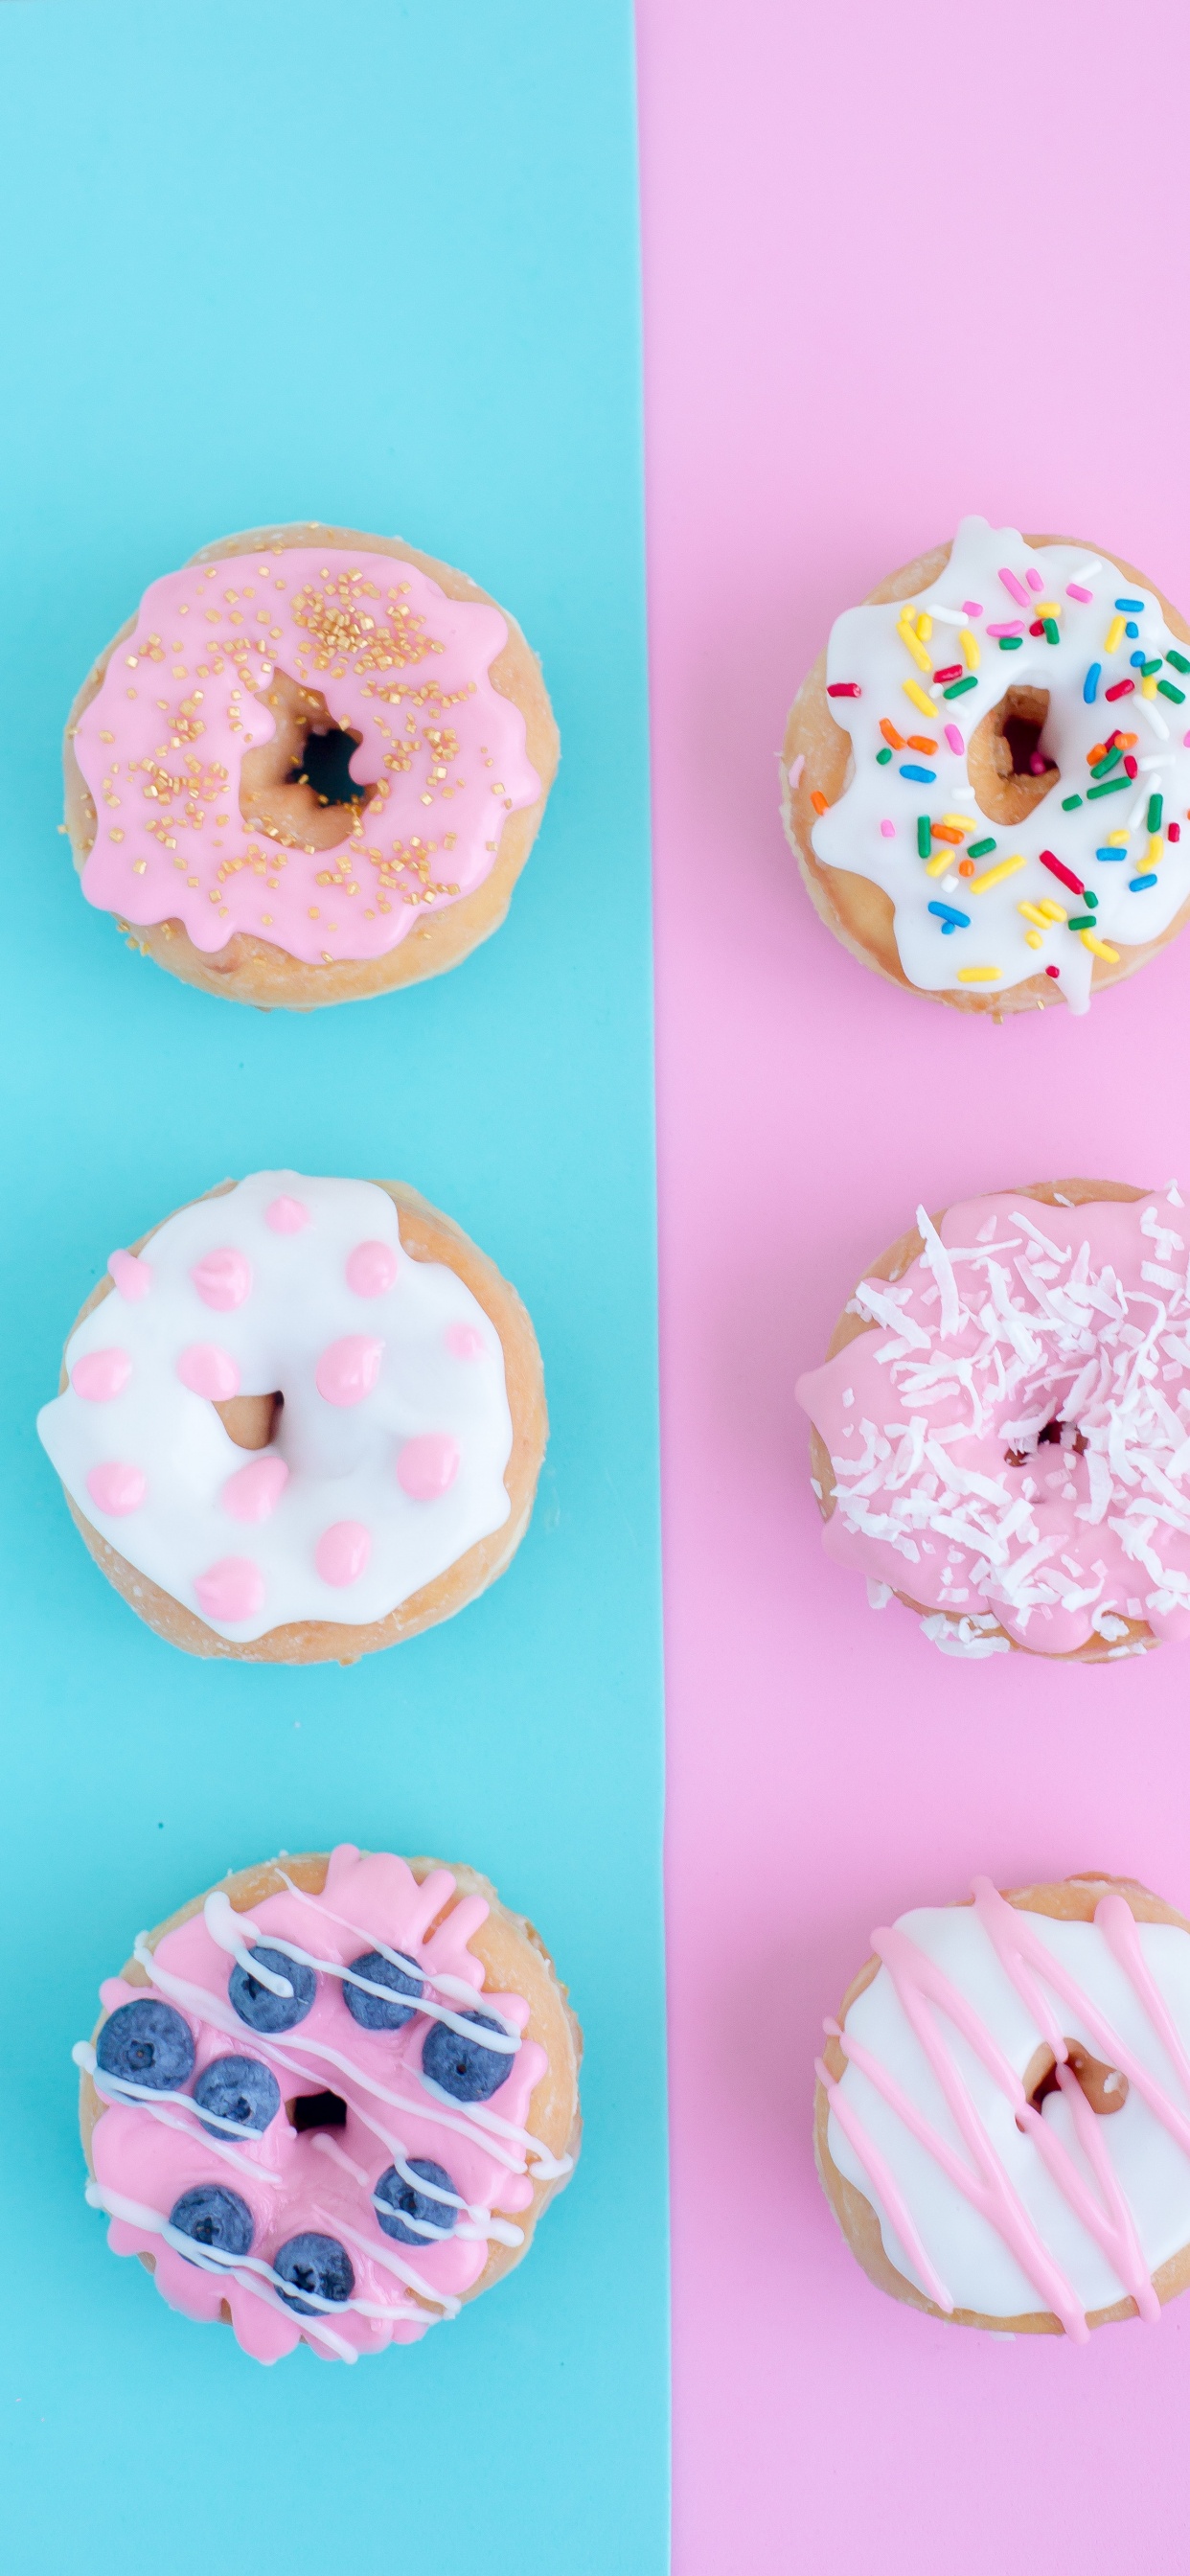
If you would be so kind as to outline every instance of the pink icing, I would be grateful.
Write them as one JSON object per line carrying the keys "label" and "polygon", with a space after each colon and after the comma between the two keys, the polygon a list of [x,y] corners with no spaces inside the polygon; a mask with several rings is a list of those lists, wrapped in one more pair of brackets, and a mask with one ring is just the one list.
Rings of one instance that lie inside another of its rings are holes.
{"label": "pink icing", "polygon": [[319,1357],[315,1372],[317,1388],[326,1401],[338,1407],[350,1407],[364,1400],[376,1386],[384,1347],[383,1340],[364,1335],[347,1335],[328,1346]]}
{"label": "pink icing", "polygon": [[292,1234],[301,1231],[310,1221],[308,1208],[300,1201],[288,1195],[281,1195],[270,1203],[265,1212],[265,1221],[273,1231],[284,1234]]}
{"label": "pink icing", "polygon": [[[521,2213],[532,2199],[525,2138],[533,2091],[547,2070],[545,2051],[527,2038],[508,2060],[510,2073],[486,2106],[508,2127],[493,2131],[464,2104],[439,2105],[422,2085],[419,2061],[429,2022],[418,2013],[399,2031],[364,2031],[347,2011],[339,1978],[319,1972],[314,2005],[298,2027],[271,2040],[238,2021],[227,1997],[232,1958],[214,1941],[201,1911],[162,1937],[152,1961],[164,1998],[182,2011],[195,2041],[195,2065],[187,2091],[212,2060],[234,2052],[264,2059],[276,2073],[284,2102],[333,2088],[347,2104],[346,2125],[327,2134],[347,2166],[320,2146],[321,2131],[295,2131],[282,2108],[261,2136],[234,2140],[236,2164],[229,2164],[177,2100],[167,2106],[172,2127],[140,2103],[112,2100],[95,2127],[92,2150],[98,2189],[166,2218],[181,2194],[200,2183],[223,2183],[247,2202],[254,2222],[253,2256],[268,2262],[287,2240],[310,2228],[345,2243],[355,2275],[354,2303],[324,2312],[333,2343],[319,2335],[317,2321],[296,2316],[261,2280],[259,2296],[244,2272],[206,2273],[145,2225],[112,2216],[108,2242],[117,2254],[153,2254],[155,2286],[171,2305],[200,2320],[213,2320],[226,2300],[238,2341],[257,2360],[272,2362],[306,2339],[324,2356],[346,2358],[417,2340],[478,2280],[487,2259],[485,2212]],[[484,1972],[467,1945],[489,1912],[484,1899],[467,1895],[430,1931],[456,1887],[450,1872],[436,1868],[419,1887],[403,1859],[341,1845],[332,1856],[325,1890],[318,1899],[283,1892],[258,1903],[249,1919],[263,1942],[287,1940],[316,1959],[348,1965],[379,1945],[412,1959],[431,1981],[430,1998],[465,2012],[466,2001],[433,1988],[434,1977],[456,1979],[479,1996]],[[383,2236],[370,2196],[395,2157],[392,2141],[404,2157],[442,2165],[474,2228],[411,2247]],[[483,1993],[483,2008],[523,2032],[529,2007],[514,1994]],[[116,1978],[100,1989],[108,2013],[146,1991]],[[385,2259],[395,2257],[424,2285],[419,2296]]]}
{"label": "pink icing", "polygon": [[363,1574],[370,1559],[372,1545],[371,1532],[359,1521],[345,1520],[327,1528],[318,1540],[315,1552],[316,1569],[323,1581],[337,1588],[347,1588]]}
{"label": "pink icing", "polygon": [[[958,2154],[875,2054],[832,2021],[826,2025],[847,2058],[864,2074],[956,2188],[995,2228],[1042,2299],[1074,2341],[1087,2341],[1089,2328],[1076,2294],[1037,2230],[986,2130],[934,2015],[948,2021],[988,2069],[1075,2215],[1102,2250],[1144,2320],[1156,2323],[1161,2311],[1142,2253],[1128,2202],[1099,2133],[1097,2117],[1069,2066],[1067,2043],[1042,1984],[1057,1992],[1089,2033],[1103,2060],[1135,2087],[1182,2153],[1190,2159],[1190,2120],[1162,2083],[1141,2063],[1072,1973],[1033,1931],[1027,1912],[1010,1905],[985,1877],[972,1882],[976,1911],[1001,1964],[1056,2059],[1057,2078],[1098,2190],[1093,2193],[973,2005],[937,1964],[897,1927],[873,1933],[873,1951],[886,1968],[968,2152]],[[1101,1898],[1093,1918],[1190,2092],[1190,2064],[1142,1952],[1132,1911],[1118,1891]],[[817,2068],[835,2113],[931,2296],[948,2312],[955,2304],[930,2263],[885,2159],[823,2064]]]}
{"label": "pink icing", "polygon": [[387,1293],[395,1282],[398,1271],[398,1259],[393,1247],[378,1241],[368,1241],[355,1246],[347,1260],[345,1273],[348,1285],[355,1294],[363,1298],[371,1298]]}
{"label": "pink icing", "polygon": [[[414,565],[388,556],[314,545],[190,566],[153,584],[142,601],[134,633],[114,650],[100,690],[76,726],[75,753],[98,812],[97,832],[81,880],[88,901],[141,925],[179,918],[199,950],[219,951],[237,930],[254,934],[307,963],[384,955],[415,927],[425,907],[442,908],[473,891],[491,872],[506,815],[536,802],[541,784],[526,754],[524,719],[488,676],[509,632],[501,611],[480,601],[450,599]],[[351,774],[375,791],[357,821],[344,809],[344,839],[329,851],[284,847],[241,819],[240,773],[244,751],[272,740],[275,721],[261,698],[277,670],[323,694],[334,724],[359,736]]]}
{"label": "pink icing", "polygon": [[87,1492],[99,1510],[115,1518],[136,1511],[144,1501],[147,1490],[147,1480],[143,1471],[134,1465],[115,1461],[99,1464],[88,1472],[86,1479]]}
{"label": "pink icing", "polygon": [[233,1519],[248,1523],[259,1523],[271,1515],[288,1480],[289,1471],[286,1462],[277,1455],[265,1454],[252,1460],[229,1477],[223,1487],[221,1498],[223,1508]]}
{"label": "pink icing", "polygon": [[214,1311],[227,1312],[236,1309],[247,1300],[252,1284],[252,1267],[244,1253],[233,1247],[219,1247],[206,1254],[190,1271],[191,1280],[202,1302]]}
{"label": "pink icing", "polygon": [[152,1268],[143,1258],[118,1248],[109,1258],[108,1270],[119,1293],[130,1303],[138,1302],[150,1292],[153,1279]]}
{"label": "pink icing", "polygon": [[182,1383],[195,1394],[213,1402],[230,1401],[239,1393],[240,1371],[231,1354],[215,1344],[200,1343],[187,1346],[177,1360],[177,1374]]}
{"label": "pink icing", "polygon": [[447,1434],[426,1434],[415,1437],[404,1444],[397,1462],[397,1478],[404,1491],[413,1499],[428,1501],[438,1499],[451,1487],[458,1472],[460,1455],[456,1442]]}
{"label": "pink icing", "polygon": [[460,1360],[471,1361],[484,1355],[486,1347],[482,1334],[474,1327],[456,1322],[449,1327],[446,1334],[446,1345],[451,1354]]}
{"label": "pink icing", "polygon": [[118,1346],[85,1353],[72,1367],[70,1382],[76,1394],[89,1402],[106,1402],[117,1397],[128,1383],[132,1370],[131,1356]]}
{"label": "pink icing", "polygon": [[218,1561],[194,1580],[194,1591],[200,1608],[212,1618],[231,1625],[254,1616],[264,1600],[264,1580],[259,1568],[250,1558],[230,1556]]}
{"label": "pink icing", "polygon": [[996,1619],[1008,1635],[1038,1652],[1068,1653],[1097,1633],[1120,1637],[1124,1620],[1145,1621],[1162,1640],[1190,1636],[1190,1227],[1176,1196],[1059,1207],[1002,1194],[948,1210],[938,1236],[919,1210],[927,1250],[897,1282],[862,1282],[855,1303],[878,1323],[799,1383],[798,1394],[831,1453],[835,1507],[823,1533],[828,1553],[936,1613]]}

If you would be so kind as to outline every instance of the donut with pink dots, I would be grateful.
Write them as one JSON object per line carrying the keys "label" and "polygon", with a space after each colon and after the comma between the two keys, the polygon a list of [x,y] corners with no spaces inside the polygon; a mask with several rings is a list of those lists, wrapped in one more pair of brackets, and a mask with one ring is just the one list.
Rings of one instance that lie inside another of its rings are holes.
{"label": "donut with pink dots", "polygon": [[160,1633],[192,1652],[274,1661],[354,1660],[453,1613],[505,1568],[530,1515],[547,1429],[539,1351],[526,1310],[494,1265],[448,1220],[403,1185],[265,1172],[216,1191],[173,1214],[134,1250],[119,1249],[67,1341],[60,1393],[40,1412],[38,1430],[92,1555],[127,1600]]}

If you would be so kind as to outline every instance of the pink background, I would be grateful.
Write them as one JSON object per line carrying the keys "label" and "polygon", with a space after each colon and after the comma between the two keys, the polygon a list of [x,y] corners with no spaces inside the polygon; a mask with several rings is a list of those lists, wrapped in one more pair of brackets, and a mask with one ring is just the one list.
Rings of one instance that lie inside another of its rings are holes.
{"label": "pink background", "polygon": [[1185,451],[1187,235],[1184,102],[1188,44],[1178,0],[1145,0],[1132,12],[1053,0],[809,8],[805,0],[640,0],[656,827],[669,1761],[677,2576],[815,2566],[1002,2574],[1023,2547],[1054,2570],[1184,2569],[1190,2303],[1073,2348],[1056,2341],[1001,2343],[928,2322],[879,2297],[848,2258],[816,2185],[808,2142],[813,2051],[874,1924],[913,1903],[955,1897],[978,1867],[1007,1883],[1091,1865],[1136,1874],[1190,1907],[1190,1651],[1074,1673],[1019,1656],[968,1668],[940,1658],[895,1605],[879,1618],[821,1551],[793,1387],[865,1262],[926,1202],[1068,1172],[1190,1182],[1190,937],[1077,1023],[1058,1011],[997,1030],[888,989],[836,947],[811,912],[777,822],[775,761],[787,704],[840,607],[953,527],[963,510],[1112,545],[1190,603]]}

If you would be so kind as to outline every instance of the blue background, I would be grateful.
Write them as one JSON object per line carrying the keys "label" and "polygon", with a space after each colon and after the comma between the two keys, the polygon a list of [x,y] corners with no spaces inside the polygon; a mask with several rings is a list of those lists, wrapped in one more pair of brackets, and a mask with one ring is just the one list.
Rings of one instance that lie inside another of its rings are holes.
{"label": "blue background", "polygon": [[[8,388],[0,418],[9,543],[3,597],[7,929],[5,1458],[6,1729],[4,2202],[5,2504],[12,2564],[31,2576],[72,2566],[200,2574],[276,2564],[648,2576],[665,2565],[666,2365],[660,1689],[648,858],[632,48],[628,0],[457,0],[21,6],[1,10]],[[414,2351],[329,2369],[304,2350],[269,2373],[169,2310],[84,2206],[69,2049],[136,1934],[232,1865],[341,1838],[473,1860],[542,1925],[587,2028],[586,2147],[576,2178],[512,2280]],[[554,1432],[533,1527],[508,1576],[456,1622],[349,1672],[199,1664],[155,1641],[89,1564],[31,1428],[71,1319],[110,1251],[225,1174],[278,1165],[407,1178],[462,1222],[524,1293],[544,1350]],[[504,931],[453,975],[405,995],[303,1017],[258,1015],[188,991],[135,954],[80,897],[59,823],[59,731],[76,684],[150,579],[220,532],[311,515],[404,536],[466,569],[512,608],[542,655],[565,746],[548,817]]]}

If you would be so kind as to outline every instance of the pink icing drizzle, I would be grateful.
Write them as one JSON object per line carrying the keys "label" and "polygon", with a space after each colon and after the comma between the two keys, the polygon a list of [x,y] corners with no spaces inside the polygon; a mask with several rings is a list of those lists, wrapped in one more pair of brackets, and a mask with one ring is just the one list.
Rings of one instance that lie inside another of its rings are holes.
{"label": "pink icing drizzle", "polygon": [[[132,635],[114,651],[98,694],[77,723],[75,751],[98,814],[96,838],[82,876],[87,900],[141,925],[179,917],[199,950],[218,951],[236,931],[252,932],[305,962],[383,956],[415,927],[425,907],[442,908],[472,891],[491,872],[506,815],[536,802],[541,784],[526,754],[524,719],[488,676],[509,632],[501,611],[480,601],[450,599],[415,566],[388,556],[314,546],[187,567],[150,586]],[[275,721],[260,697],[278,669],[324,695],[333,723],[360,736],[352,774],[375,791],[354,829],[346,810],[343,842],[328,851],[285,848],[242,821],[239,780],[244,751],[272,740]]]}
{"label": "pink icing drizzle", "polygon": [[486,1347],[482,1334],[474,1327],[456,1322],[449,1327],[446,1334],[446,1346],[453,1356],[463,1361],[471,1361],[484,1355]]}
{"label": "pink icing drizzle", "polygon": [[424,1434],[407,1441],[402,1448],[397,1463],[397,1478],[404,1491],[413,1499],[427,1501],[437,1499],[450,1488],[458,1472],[460,1453],[454,1439],[445,1434]]}
{"label": "pink icing drizzle", "polygon": [[215,1344],[200,1343],[187,1346],[177,1360],[177,1374],[182,1383],[196,1395],[213,1402],[231,1401],[240,1391],[240,1373],[237,1364],[229,1352]]}
{"label": "pink icing drizzle", "polygon": [[[152,2253],[158,2293],[194,2319],[213,2320],[226,2300],[239,2344],[259,2361],[272,2362],[306,2339],[324,2356],[346,2358],[419,2339],[479,2278],[489,2252],[482,2227],[413,2247],[391,2242],[379,2229],[369,2195],[394,2156],[387,2138],[398,2141],[404,2156],[440,2163],[469,2211],[521,2213],[533,2196],[523,2147],[452,2103],[444,2120],[419,2080],[420,2056],[428,2021],[418,2013],[399,2031],[366,2032],[348,2014],[339,1979],[320,1973],[314,2005],[301,2025],[273,2041],[239,2023],[227,1999],[231,1957],[215,1944],[201,1912],[163,1936],[153,1957],[166,1997],[189,2023],[195,2043],[194,2081],[213,2060],[235,2051],[272,2064],[285,2100],[315,2094],[329,2085],[348,2103],[347,2123],[333,2135],[362,2181],[318,2147],[318,2131],[298,2133],[281,2110],[261,2136],[237,2140],[231,2167],[180,2103],[170,2101],[168,2126],[142,2104],[114,2099],[96,2124],[92,2151],[99,2188],[165,2218],[183,2192],[202,2182],[223,2182],[247,2201],[254,2221],[253,2255],[267,2261],[291,2237],[309,2228],[343,2237],[355,2275],[355,2298],[388,2311],[373,2317],[350,2305],[325,2312],[333,2344],[266,2289],[263,2298],[242,2272],[203,2272],[154,2231],[114,2215],[108,2241],[117,2254]],[[483,1898],[466,1896],[430,1931],[456,1886],[450,1872],[436,1868],[419,1887],[404,1860],[343,1845],[332,1854],[326,1887],[319,1898],[284,1891],[257,1904],[250,1919],[264,1942],[287,1940],[316,1957],[349,1965],[370,1947],[383,1946],[413,1960],[429,1978],[454,1978],[481,1995],[484,1973],[467,1945],[489,1912]],[[523,2038],[504,2082],[486,2107],[520,2131],[529,2122],[532,2092],[548,2068],[545,2051]],[[529,2009],[519,1995],[483,1992],[483,2008],[523,2031]],[[108,2012],[146,1991],[113,1978],[100,1989]],[[423,2281],[424,2304],[387,2265],[394,2255]],[[317,2053],[327,2047],[348,2061],[350,2071]],[[452,2009],[469,2008],[450,1993]]]}
{"label": "pink icing drizzle", "polygon": [[108,1270],[119,1293],[130,1303],[138,1302],[149,1293],[153,1280],[152,1268],[143,1258],[118,1248],[109,1258]]}
{"label": "pink icing drizzle", "polygon": [[[958,1205],[944,1216],[939,1237],[919,1211],[927,1249],[897,1282],[861,1282],[856,1303],[879,1323],[799,1382],[798,1395],[831,1452],[836,1505],[823,1534],[828,1554],[954,1618],[993,1614],[1005,1631],[1038,1651],[1066,1654],[1120,1618],[1145,1619],[1159,1638],[1190,1636],[1190,1300],[1186,1211],[1165,1196],[1068,1208],[1002,1195]],[[1056,1424],[1066,1440],[1037,1437]]]}
{"label": "pink icing drizzle", "polygon": [[90,1402],[107,1402],[117,1397],[128,1383],[132,1369],[131,1356],[118,1346],[86,1353],[73,1366],[70,1382],[77,1395]]}
{"label": "pink icing drizzle", "polygon": [[372,1298],[387,1293],[393,1286],[398,1274],[398,1259],[393,1247],[378,1241],[357,1244],[347,1259],[345,1274],[349,1288],[361,1298]]}
{"label": "pink icing drizzle", "polygon": [[112,1461],[97,1465],[87,1474],[86,1484],[89,1495],[99,1510],[114,1517],[124,1516],[137,1510],[144,1501],[147,1490],[147,1480],[143,1471],[134,1465]]}
{"label": "pink icing drizzle", "polygon": [[272,1514],[288,1480],[289,1469],[286,1463],[280,1456],[267,1454],[254,1459],[229,1477],[223,1487],[221,1499],[224,1510],[234,1519],[247,1523],[260,1523]]}
{"label": "pink icing drizzle", "polygon": [[347,1588],[363,1574],[370,1559],[372,1544],[370,1531],[359,1521],[346,1520],[332,1525],[322,1533],[315,1550],[316,1569],[323,1581],[337,1588]]}
{"label": "pink icing drizzle", "polygon": [[327,1402],[341,1408],[354,1406],[370,1395],[376,1385],[384,1348],[383,1340],[364,1335],[347,1335],[329,1345],[320,1356],[316,1366],[315,1377],[318,1390]]}
{"label": "pink icing drizzle", "polygon": [[260,1569],[251,1559],[237,1556],[230,1556],[218,1561],[194,1580],[194,1591],[200,1608],[212,1618],[231,1625],[254,1616],[264,1600],[264,1584]]}
{"label": "pink icing drizzle", "polygon": [[[1105,2255],[1144,2320],[1156,2323],[1160,2310],[1124,2193],[1103,2144],[1097,2117],[1071,2070],[1061,2026],[1039,1980],[1058,1993],[1087,2028],[1106,2062],[1124,2074],[1189,2159],[1190,2119],[1133,2053],[1061,1960],[1036,1936],[1026,1912],[1008,1904],[985,1877],[972,1882],[977,1913],[1002,1965],[1055,2057],[1058,2082],[1099,2191],[1097,2199],[1040,2110],[1027,2100],[1022,2082],[975,2008],[940,1967],[896,1927],[873,1934],[873,1951],[886,1968],[968,2150],[970,2164],[939,2134],[873,2052],[828,2022],[846,2057],[864,2074],[954,2185],[998,2232],[1026,2275],[1074,2341],[1088,2339],[1087,2319],[1070,2284],[1041,2238],[985,2128],[933,2016],[945,2016],[987,2067],[1069,2205]],[[931,2264],[886,2161],[821,2061],[817,2070],[841,2125],[935,2303],[949,2312],[954,2303]],[[1123,1897],[1113,1890],[1101,1899],[1093,1919],[1126,1974],[1190,2094],[1190,2064],[1142,1954],[1134,1919]]]}
{"label": "pink icing drizzle", "polygon": [[265,1211],[265,1221],[273,1231],[283,1234],[292,1234],[301,1231],[310,1221],[308,1208],[294,1197],[283,1194],[271,1202]]}
{"label": "pink icing drizzle", "polygon": [[204,1304],[215,1311],[226,1312],[236,1309],[247,1300],[252,1284],[252,1267],[244,1253],[235,1247],[220,1247],[209,1252],[192,1268],[190,1276],[197,1293]]}

